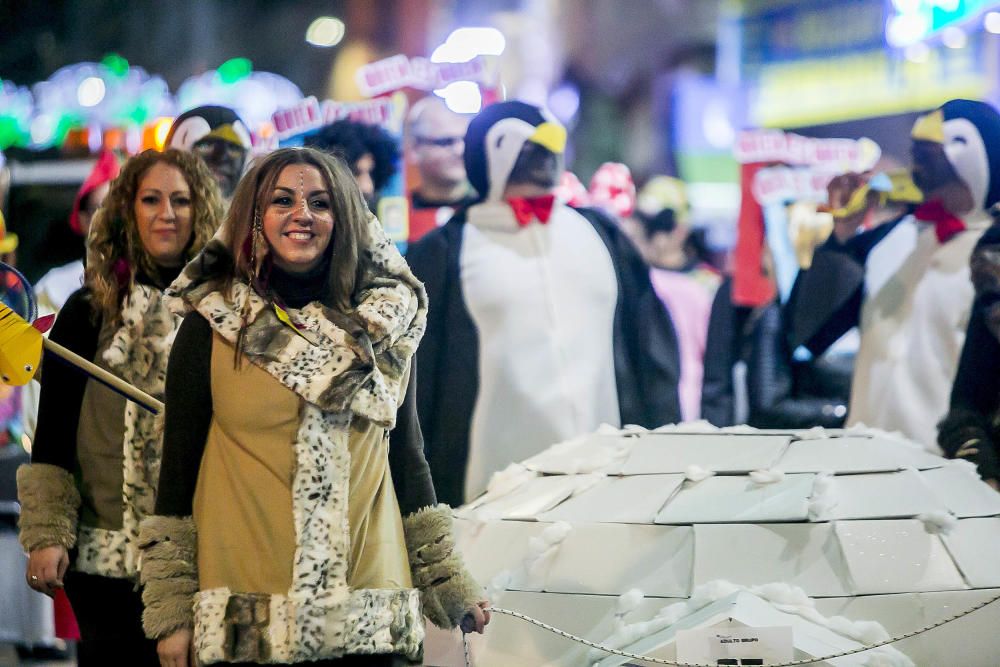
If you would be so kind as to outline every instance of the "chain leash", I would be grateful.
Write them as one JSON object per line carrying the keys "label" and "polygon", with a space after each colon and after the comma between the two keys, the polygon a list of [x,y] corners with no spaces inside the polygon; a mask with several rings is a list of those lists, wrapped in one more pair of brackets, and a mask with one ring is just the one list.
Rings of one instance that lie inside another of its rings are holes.
{"label": "chain leash", "polygon": [[[687,663],[641,655],[611,648],[572,634],[519,612],[493,606],[488,609],[493,613],[510,616],[521,620],[564,638],[603,652],[635,660],[675,667],[714,667],[716,666],[700,663]],[[771,667],[796,667],[802,665],[808,665],[856,654],[884,646],[916,636],[973,613],[999,600],[1000,593],[977,604],[970,608],[946,618],[913,631],[887,639],[871,645],[863,646],[836,654],[771,665]],[[470,653],[468,635],[463,633],[464,654],[466,667],[473,667]]]}

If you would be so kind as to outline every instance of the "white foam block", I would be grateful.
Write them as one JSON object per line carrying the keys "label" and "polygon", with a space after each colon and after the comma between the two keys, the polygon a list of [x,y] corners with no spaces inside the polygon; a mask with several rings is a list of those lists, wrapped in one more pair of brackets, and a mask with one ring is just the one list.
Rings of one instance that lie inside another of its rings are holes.
{"label": "white foam block", "polygon": [[495,500],[479,505],[473,513],[481,518],[535,520],[539,514],[548,510],[570,497],[587,480],[575,475],[554,475],[535,478],[528,481],[515,490]]}
{"label": "white foam block", "polygon": [[637,588],[647,595],[662,597],[680,597],[689,595],[691,588],[691,568],[694,544],[692,529],[688,527],[675,527],[621,524],[585,524],[576,526],[563,542],[546,577],[544,590],[553,592],[619,595],[633,588]]}
{"label": "white foam block", "polygon": [[[826,617],[841,615],[853,621],[875,621],[881,624],[889,634],[895,636],[910,632],[964,611],[1000,593],[997,589],[875,595],[846,598],[829,598],[816,600],[816,609]],[[995,629],[1000,626],[1000,602],[995,602],[985,608],[922,634],[894,643],[894,647],[908,656],[918,665],[960,665],[964,667],[995,667],[1000,650],[1000,634]]]}
{"label": "white foam block", "polygon": [[806,520],[808,513],[808,499],[812,491],[814,475],[810,474],[786,475],[781,481],[769,484],[756,484],[747,476],[732,476],[712,477],[696,483],[687,482],[655,518],[657,524],[684,524],[726,522],[785,522]]}
{"label": "white foam block", "polygon": [[1000,494],[982,482],[973,469],[957,461],[949,461],[946,465],[937,469],[922,471],[921,474],[925,482],[947,506],[953,513],[962,518],[1000,515]]}
{"label": "white foam block", "polygon": [[639,436],[623,468],[623,474],[683,473],[689,466],[695,465],[710,471],[736,473],[770,469],[790,442],[791,436],[773,435],[686,434],[664,433],[650,433]]}
{"label": "white foam block", "polygon": [[855,593],[861,595],[868,594],[960,590],[967,587],[962,577],[939,537],[927,533],[922,522],[915,520],[862,520],[834,522],[834,527],[849,570]]}
{"label": "white foam block", "polygon": [[942,466],[944,460],[928,453],[917,446],[882,437],[847,436],[832,438],[799,440],[791,443],[781,460],[775,467],[786,472],[814,472],[835,471],[841,473],[876,472],[899,470],[905,468],[929,469]]}
{"label": "white foam block", "polygon": [[1000,587],[1000,531],[1000,518],[970,518],[960,520],[957,527],[950,534],[942,536],[943,541],[960,569],[969,585],[974,588]]}
{"label": "white foam block", "polygon": [[845,596],[851,594],[846,565],[829,523],[815,524],[797,524],[702,524],[694,526],[695,542],[694,586],[721,579],[748,586],[776,582],[783,582],[801,587],[809,596]]}
{"label": "white foam block", "polygon": [[567,521],[572,523],[595,522],[638,523],[649,524],[672,495],[677,491],[685,478],[679,474],[662,475],[639,475],[623,477],[610,477],[597,485],[572,497],[539,516],[541,521]]}
{"label": "white foam block", "polygon": [[602,472],[606,474],[616,474],[620,472],[623,463],[636,439],[620,435],[607,435],[594,433],[581,436],[552,446],[538,454],[524,461],[523,465],[528,469],[547,474],[571,474],[595,472]]}
{"label": "white foam block", "polygon": [[531,538],[539,536],[549,525],[544,523],[515,521],[492,521],[485,524],[457,519],[455,523],[456,544],[462,555],[463,560],[473,577],[482,585],[487,586],[496,575],[502,572],[516,570],[522,563],[529,552],[528,543]]}
{"label": "white foam block", "polygon": [[837,475],[832,481],[836,504],[830,511],[830,519],[910,518],[926,512],[948,510],[940,498],[925,484],[920,472],[913,470],[869,474]]}

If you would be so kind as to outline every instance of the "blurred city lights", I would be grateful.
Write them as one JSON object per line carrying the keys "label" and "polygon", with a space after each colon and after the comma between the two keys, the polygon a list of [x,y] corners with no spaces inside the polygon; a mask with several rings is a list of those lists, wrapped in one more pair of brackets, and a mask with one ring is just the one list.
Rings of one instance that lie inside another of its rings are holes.
{"label": "blurred city lights", "polygon": [[486,55],[497,56],[503,53],[506,43],[504,36],[500,31],[494,28],[459,28],[452,32],[443,44],[436,48],[431,56],[431,61],[435,63],[457,63],[466,62],[480,55]]}
{"label": "blurred city lights", "polygon": [[556,88],[549,96],[547,105],[550,110],[562,123],[569,124],[576,115],[580,105],[580,92],[576,86],[567,82]]}
{"label": "blurred city lights", "polygon": [[345,35],[346,29],[344,22],[338,18],[327,16],[316,18],[309,26],[306,33],[306,41],[314,46],[323,47],[332,47],[339,43]]}
{"label": "blurred city lights", "polygon": [[86,107],[93,107],[98,105],[105,98],[106,89],[104,81],[98,77],[86,77],[80,84],[77,90],[77,99],[80,105]]}
{"label": "blurred city lights", "polygon": [[172,118],[166,117],[168,118],[161,118],[156,121],[153,132],[155,145],[158,150],[162,150],[165,147],[167,136],[173,122]]}
{"label": "blurred city lights", "polygon": [[942,42],[947,48],[957,49],[964,48],[967,44],[967,34],[960,28],[952,26],[944,29],[942,32]]}
{"label": "blurred city lights", "polygon": [[718,149],[731,149],[736,137],[736,132],[730,120],[728,107],[724,101],[719,99],[714,99],[707,104],[702,119],[702,127],[705,137],[709,144]]}
{"label": "blurred city lights", "polygon": [[900,47],[915,43],[924,37],[931,29],[931,22],[928,16],[922,14],[908,13],[895,16],[889,20],[886,30],[887,41],[893,46]]}
{"label": "blurred city lights", "polygon": [[239,57],[228,60],[220,65],[217,70],[220,80],[226,84],[232,84],[244,79],[250,75],[252,71],[252,62],[246,58]]}
{"label": "blurred city lights", "polygon": [[434,90],[435,94],[443,98],[448,108],[455,113],[478,113],[482,106],[482,96],[478,84],[470,81],[456,81],[441,89]]}
{"label": "blurred city lights", "polygon": [[928,61],[930,53],[929,47],[925,44],[919,41],[918,43],[912,44],[906,47],[904,54],[907,59],[915,63],[924,63]]}
{"label": "blurred city lights", "polygon": [[41,145],[47,144],[53,137],[55,130],[55,122],[49,116],[43,115],[38,115],[32,122],[30,128],[30,135],[33,143]]}
{"label": "blurred city lights", "polygon": [[993,34],[1000,34],[1000,12],[992,11],[986,14],[984,18],[984,26],[986,31]]}

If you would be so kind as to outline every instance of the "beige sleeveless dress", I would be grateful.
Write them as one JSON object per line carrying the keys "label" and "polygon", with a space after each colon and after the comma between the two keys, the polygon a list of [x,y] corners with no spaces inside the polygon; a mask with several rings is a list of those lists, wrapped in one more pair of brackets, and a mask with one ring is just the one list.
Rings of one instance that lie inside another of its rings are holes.
{"label": "beige sleeveless dress", "polygon": [[[200,590],[227,587],[233,592],[284,594],[290,590],[297,541],[292,512],[292,486],[295,469],[294,446],[303,400],[264,370],[245,361],[234,369],[234,348],[216,333],[212,344],[211,377],[213,415],[200,468],[193,504],[193,517],[198,530],[198,565]],[[400,512],[390,473],[386,432],[362,419],[355,419],[350,434],[349,526],[351,539],[348,584],[353,589],[403,589],[412,587]]]}

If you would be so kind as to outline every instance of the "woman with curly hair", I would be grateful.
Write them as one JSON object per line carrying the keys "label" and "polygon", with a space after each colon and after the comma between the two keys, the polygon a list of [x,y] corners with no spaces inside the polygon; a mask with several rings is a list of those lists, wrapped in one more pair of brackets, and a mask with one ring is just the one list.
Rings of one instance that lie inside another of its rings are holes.
{"label": "woman with curly hair", "polygon": [[[18,489],[21,506],[20,541],[29,555],[27,578],[30,587],[50,595],[64,585],[80,625],[79,665],[101,664],[158,665],[155,645],[144,638],[140,622],[142,607],[136,587],[138,523],[153,510],[160,465],[161,439],[157,417],[46,354],[37,430],[30,463],[18,471]],[[216,182],[199,157],[171,149],[163,153],[149,150],[127,161],[89,231],[84,286],[69,297],[52,330],[50,338],[158,398],[163,398],[168,353],[180,321],[166,307],[162,291],[213,235],[223,214]]]}
{"label": "woman with curly hair", "polygon": [[480,587],[469,577],[453,547],[450,508],[436,503],[415,410],[414,353],[426,326],[426,293],[366,206],[346,164],[311,148],[281,149],[261,160],[240,181],[221,232],[185,270],[168,291],[177,308],[186,312],[169,360],[163,462],[155,513],[141,527],[146,635],[157,639],[163,667],[185,667],[192,646],[201,664],[397,665],[420,659],[424,629],[421,611],[437,626],[482,630],[488,618]]}

